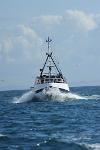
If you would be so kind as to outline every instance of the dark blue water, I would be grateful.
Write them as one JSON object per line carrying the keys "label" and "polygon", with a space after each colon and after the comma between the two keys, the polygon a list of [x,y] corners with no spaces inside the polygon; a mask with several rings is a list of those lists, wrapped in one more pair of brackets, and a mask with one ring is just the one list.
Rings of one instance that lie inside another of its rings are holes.
{"label": "dark blue water", "polygon": [[[63,100],[54,100],[47,101],[43,100],[39,101],[33,100],[34,101],[29,100],[29,95],[24,95],[24,97],[21,95],[29,91],[6,91],[0,92],[0,150],[100,150],[100,87],[81,87],[71,88],[72,93],[76,93],[71,95],[71,99],[70,96]],[[16,102],[18,97],[20,98],[17,104]]]}

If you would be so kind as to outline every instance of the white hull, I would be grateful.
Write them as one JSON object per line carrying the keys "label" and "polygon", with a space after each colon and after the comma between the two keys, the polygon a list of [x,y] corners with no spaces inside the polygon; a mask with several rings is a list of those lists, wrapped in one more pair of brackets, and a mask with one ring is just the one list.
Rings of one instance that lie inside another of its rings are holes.
{"label": "white hull", "polygon": [[55,93],[55,97],[56,96],[58,95],[56,93],[59,93],[61,89],[62,94],[64,92],[65,93],[69,92],[69,87],[67,83],[44,83],[42,84],[35,84],[33,89],[34,93],[34,97],[35,96],[39,98],[44,98],[44,96],[49,96],[49,97],[53,95],[54,95],[55,89],[57,91],[59,91]]}
{"label": "white hull", "polygon": [[42,100],[55,99],[59,99],[60,95],[61,97],[61,91],[60,93],[59,89],[55,88],[56,89],[52,88],[47,89],[45,91],[45,89],[42,91],[38,93],[34,93],[34,98],[37,98]]}
{"label": "white hull", "polygon": [[69,91],[69,87],[67,83],[45,83],[41,84],[35,84],[34,87],[34,92],[36,92],[38,90],[42,89],[46,89],[47,88],[48,89],[50,87],[56,88],[60,89],[58,88],[63,89],[65,89],[63,90]]}

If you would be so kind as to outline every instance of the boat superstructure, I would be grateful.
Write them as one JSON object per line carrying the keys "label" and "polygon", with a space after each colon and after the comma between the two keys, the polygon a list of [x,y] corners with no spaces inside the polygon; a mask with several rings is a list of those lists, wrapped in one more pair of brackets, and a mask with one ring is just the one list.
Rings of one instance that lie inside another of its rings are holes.
{"label": "boat superstructure", "polygon": [[50,51],[50,42],[52,41],[48,36],[48,39],[46,41],[48,45],[48,52],[46,54],[46,58],[45,62],[43,66],[40,70],[40,72],[39,76],[37,76],[35,81],[33,90],[36,96],[39,96],[37,95],[41,96],[41,92],[43,94],[46,94],[48,90],[52,89],[53,92],[53,89],[57,89],[61,91],[62,92],[66,93],[69,92],[69,87],[67,82],[61,71],[57,65],[53,57],[53,52]]}

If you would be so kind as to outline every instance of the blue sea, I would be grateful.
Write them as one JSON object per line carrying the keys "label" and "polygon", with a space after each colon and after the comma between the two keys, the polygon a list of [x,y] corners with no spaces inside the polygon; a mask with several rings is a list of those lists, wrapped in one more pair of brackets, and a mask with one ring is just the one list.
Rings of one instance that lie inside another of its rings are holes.
{"label": "blue sea", "polygon": [[67,94],[67,96],[62,97],[62,96],[57,99],[54,98],[50,100],[41,99],[41,100],[32,99],[32,91],[26,90],[1,91],[0,94],[0,150],[100,150],[100,86],[86,86],[82,87],[72,87],[71,92]]}

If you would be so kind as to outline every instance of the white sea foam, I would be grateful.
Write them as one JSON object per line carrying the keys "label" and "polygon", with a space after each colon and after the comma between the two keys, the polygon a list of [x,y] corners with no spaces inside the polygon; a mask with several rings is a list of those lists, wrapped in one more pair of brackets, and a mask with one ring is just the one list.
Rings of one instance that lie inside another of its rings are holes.
{"label": "white sea foam", "polygon": [[46,92],[46,94],[57,100],[63,100],[61,101],[65,100],[63,101],[68,100],[70,100],[73,99],[71,100],[76,99],[89,99],[87,97],[83,96],[81,96],[77,94],[71,92],[65,93],[60,92],[60,90],[55,88],[56,89],[50,89],[50,90]]}
{"label": "white sea foam", "polygon": [[96,144],[87,144],[87,147],[91,148],[93,150],[100,150],[100,144],[98,143],[94,143]]}
{"label": "white sea foam", "polygon": [[100,99],[100,95],[92,95],[90,96],[84,96],[88,99],[96,99],[96,100]]}
{"label": "white sea foam", "polygon": [[[83,96],[80,95],[75,93],[70,92],[65,94],[65,93],[60,92],[60,90],[55,88],[56,89],[51,89],[47,91],[43,91],[40,95],[39,94],[37,98],[41,99],[42,100],[47,100],[48,98],[48,97],[52,100],[62,101],[75,100],[80,100],[84,99],[82,100],[95,99],[100,99],[100,95]],[[36,98],[36,96],[33,91],[30,91],[25,93],[20,97],[14,97],[13,102],[14,103],[20,103],[27,102],[33,100],[37,99]]]}
{"label": "white sea foam", "polygon": [[21,103],[29,101],[31,101],[34,96],[34,95],[33,91],[30,91],[25,93],[20,97],[14,97],[13,102],[14,103]]}
{"label": "white sea foam", "polygon": [[6,135],[0,133],[0,137],[5,137]]}

